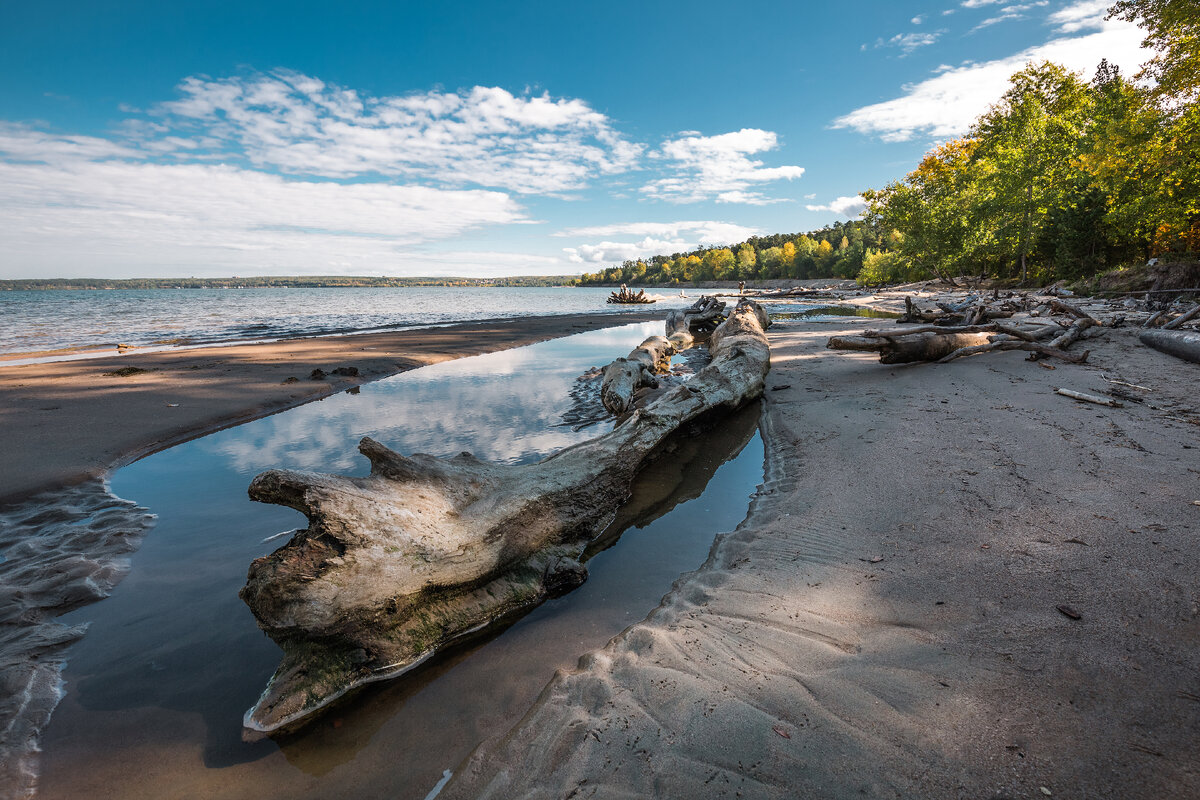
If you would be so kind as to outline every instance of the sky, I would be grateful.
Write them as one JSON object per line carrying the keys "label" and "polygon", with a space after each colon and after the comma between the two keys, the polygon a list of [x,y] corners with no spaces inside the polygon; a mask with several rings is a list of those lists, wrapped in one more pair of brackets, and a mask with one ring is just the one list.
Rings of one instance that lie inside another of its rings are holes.
{"label": "sky", "polygon": [[904,177],[932,145],[961,135],[1003,93],[1009,76],[1030,61],[1054,60],[1090,79],[1102,57],[1131,77],[1148,57],[1138,27],[1105,19],[1107,0],[941,0],[937,2],[818,2],[742,0],[554,2],[257,2],[0,0],[0,278],[303,275],[497,276],[593,272],[624,260],[737,242],[751,235],[810,231],[861,213],[860,192]]}

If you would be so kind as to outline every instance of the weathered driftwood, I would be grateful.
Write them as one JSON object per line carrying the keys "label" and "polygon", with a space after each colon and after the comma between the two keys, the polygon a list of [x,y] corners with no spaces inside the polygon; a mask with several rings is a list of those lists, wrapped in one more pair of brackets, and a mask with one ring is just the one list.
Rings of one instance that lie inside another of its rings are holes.
{"label": "weathered driftwood", "polygon": [[356,686],[393,677],[417,665],[448,644],[577,585],[587,573],[578,560],[588,540],[597,535],[627,495],[634,476],[667,437],[685,423],[739,407],[761,395],[770,360],[768,344],[753,303],[743,302],[710,337],[711,363],[683,385],[635,411],[608,434],[563,450],[534,465],[512,466],[485,463],[467,453],[447,459],[420,454],[405,457],[368,438],[359,447],[372,464],[370,477],[349,477],[282,470],[264,471],[249,486],[252,499],[290,506],[307,515],[310,524],[283,547],[253,563],[241,595],[264,630],[283,648],[283,660],[258,702],[245,715],[247,728],[266,732],[293,725]]}
{"label": "weathered driftwood", "polygon": [[1161,326],[1163,330],[1175,330],[1200,315],[1200,303],[1196,303],[1190,310]]}
{"label": "weathered driftwood", "polygon": [[656,302],[656,299],[645,296],[644,288],[635,292],[630,291],[623,283],[619,292],[611,292],[609,297],[606,303],[613,304],[650,304]]}
{"label": "weathered driftwood", "polygon": [[1064,388],[1058,388],[1054,391],[1060,395],[1068,397],[1079,401],[1116,408],[1122,408],[1123,404],[1115,400],[1073,390]]}
{"label": "weathered driftwood", "polygon": [[[645,386],[658,387],[656,375],[669,372],[671,356],[691,346],[694,342],[693,331],[711,330],[720,322],[726,304],[710,296],[703,296],[688,308],[669,312],[665,324],[667,337],[653,336],[646,339],[626,357],[618,358],[604,369],[600,394],[602,405],[612,414],[619,415],[627,411],[637,390]],[[765,329],[767,325],[765,314],[759,319]]]}
{"label": "weathered driftwood", "polygon": [[[1067,330],[1057,324],[1028,329],[1005,323],[948,327],[940,326],[868,330],[857,336],[831,337],[827,344],[830,349],[880,352],[880,362],[887,364],[933,361],[945,363],[961,357],[996,351],[1021,350],[1032,352],[1035,356],[1049,356],[1075,363],[1085,362],[1089,353],[1067,353],[1064,348],[1075,340],[1082,331],[1091,325],[1091,320],[1079,319]],[[1051,336],[1058,337],[1047,345],[1039,342]]]}
{"label": "weathered driftwood", "polygon": [[703,296],[687,309],[670,311],[666,319],[666,335],[675,345],[678,351],[690,347],[694,340],[693,331],[711,330],[717,326],[722,320],[726,303],[712,296]]}
{"label": "weathered driftwood", "polygon": [[1169,331],[1158,329],[1150,329],[1142,332],[1139,337],[1143,343],[1157,350],[1191,362],[1200,363],[1200,332],[1179,330]]}
{"label": "weathered driftwood", "polygon": [[645,386],[658,387],[656,374],[663,374],[669,371],[670,358],[676,351],[675,345],[663,336],[650,336],[627,356],[616,359],[603,370],[600,394],[601,402],[610,413],[620,415],[627,410],[637,389]]}
{"label": "weathered driftwood", "polygon": [[831,337],[827,344],[828,349],[870,351],[880,353],[879,363],[893,364],[928,361],[936,361],[960,349],[989,343],[989,339],[994,333],[985,331],[962,333],[937,333],[927,332],[904,336],[847,336]]}
{"label": "weathered driftwood", "polygon": [[939,359],[937,363],[947,363],[957,358],[995,351],[1024,350],[1037,355],[1053,357],[1072,363],[1085,363],[1091,351],[1084,351],[1080,353],[1070,353],[1055,347],[1024,340],[998,340],[983,344],[961,348]]}

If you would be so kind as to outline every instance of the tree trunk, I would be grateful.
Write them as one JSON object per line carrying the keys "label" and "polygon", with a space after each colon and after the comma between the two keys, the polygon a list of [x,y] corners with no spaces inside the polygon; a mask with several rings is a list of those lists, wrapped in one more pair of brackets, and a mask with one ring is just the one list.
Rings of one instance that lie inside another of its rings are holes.
{"label": "tree trunk", "polygon": [[264,471],[250,484],[251,499],[285,505],[305,513],[310,523],[286,545],[252,564],[241,595],[266,633],[284,650],[283,660],[259,701],[245,715],[247,729],[266,732],[292,726],[356,686],[402,674],[449,644],[579,584],[587,574],[579,559],[588,540],[596,536],[627,496],[634,476],[670,434],[689,421],[734,409],[762,395],[770,351],[756,304],[744,300],[710,338],[711,363],[685,384],[638,409],[608,434],[566,449],[536,464],[517,466],[487,464],[467,453],[447,459],[421,454],[405,457],[368,438],[359,444],[372,466],[369,477],[349,477],[283,470]]}

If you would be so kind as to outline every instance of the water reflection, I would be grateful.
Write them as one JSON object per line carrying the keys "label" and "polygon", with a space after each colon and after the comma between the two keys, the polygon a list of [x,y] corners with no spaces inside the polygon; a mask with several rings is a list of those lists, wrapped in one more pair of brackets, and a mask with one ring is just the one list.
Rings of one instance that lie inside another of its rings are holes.
{"label": "water reflection", "polygon": [[67,669],[68,693],[44,739],[42,797],[153,798],[176,797],[423,797],[447,768],[452,768],[484,738],[500,734],[518,720],[557,668],[572,668],[580,654],[596,648],[653,608],[679,574],[703,563],[715,533],[733,528],[746,513],[747,497],[761,479],[762,447],[755,433],[757,408],[746,409],[712,432],[671,442],[672,452],[641,477],[630,502],[591,553],[590,578],[579,590],[537,608],[507,629],[457,649],[402,680],[368,687],[298,734],[246,744],[241,739],[241,714],[253,703],[280,656],[236,595],[251,560],[282,543],[266,536],[305,524],[302,515],[287,508],[251,503],[244,494],[250,477],[271,465],[365,473],[367,462],[353,451],[358,437],[369,434],[402,451],[451,455],[467,448],[488,459],[517,464],[597,434],[599,425],[580,432],[555,424],[570,404],[569,388],[583,371],[628,351],[659,324],[597,332],[415,371],[338,396],[176,447],[120,471],[113,479],[114,492],[144,504],[159,515],[158,525],[134,558],[132,573],[109,600],[71,615],[93,623]]}
{"label": "water reflection", "polygon": [[356,450],[357,441],[366,434],[404,453],[424,452],[447,457],[467,449],[486,461],[515,464],[531,462],[559,449],[607,431],[612,424],[596,426],[581,434],[557,423],[570,406],[570,392],[578,376],[589,367],[601,365],[626,352],[650,334],[661,333],[661,323],[644,323],[585,334],[472,359],[453,361],[402,374],[365,386],[358,395],[341,394],[241,427],[235,435],[206,437],[197,444],[207,460],[217,456],[242,473],[254,473],[273,467],[365,474],[369,466]]}

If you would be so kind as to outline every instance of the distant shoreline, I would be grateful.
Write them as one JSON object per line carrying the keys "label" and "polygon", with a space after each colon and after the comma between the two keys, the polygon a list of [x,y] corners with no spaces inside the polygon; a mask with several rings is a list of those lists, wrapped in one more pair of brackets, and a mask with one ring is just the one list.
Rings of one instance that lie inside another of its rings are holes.
{"label": "distant shoreline", "polygon": [[0,291],[81,290],[216,289],[303,288],[397,288],[420,287],[566,287],[574,284],[579,276],[559,275],[555,276],[514,276],[498,278],[436,277],[304,276],[199,278],[142,278],[120,279],[85,278],[22,279],[0,280]]}

